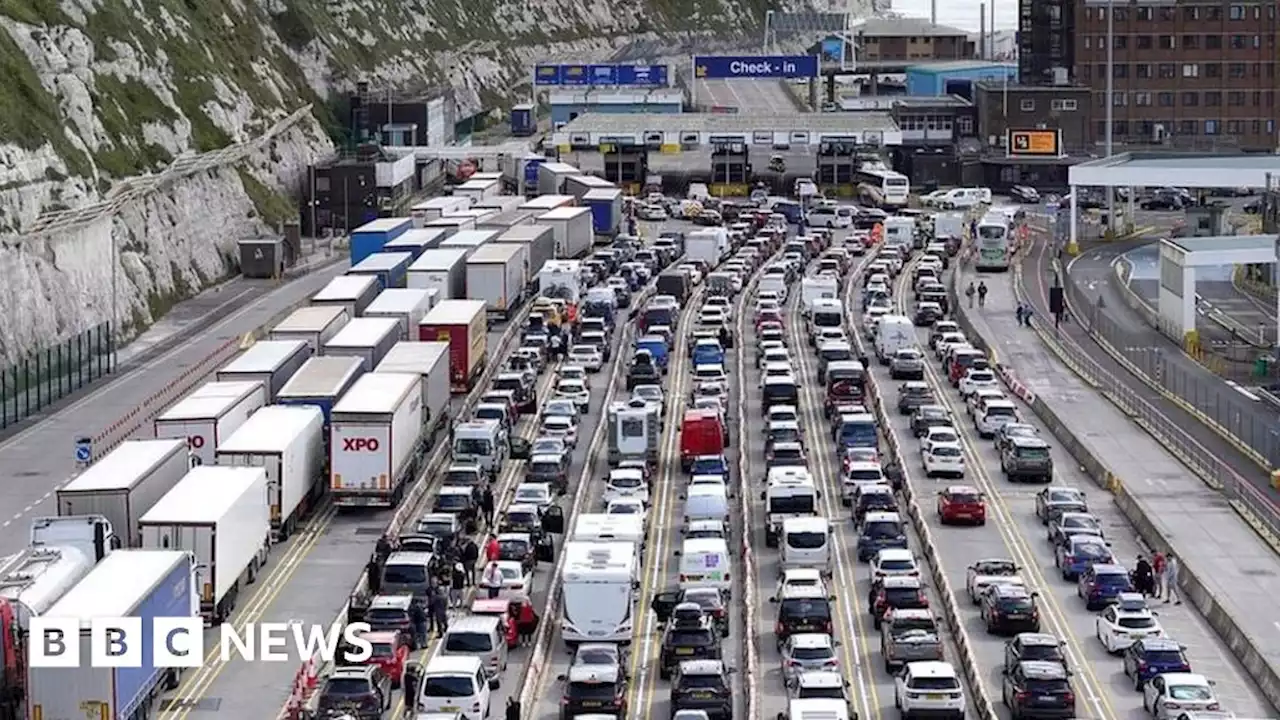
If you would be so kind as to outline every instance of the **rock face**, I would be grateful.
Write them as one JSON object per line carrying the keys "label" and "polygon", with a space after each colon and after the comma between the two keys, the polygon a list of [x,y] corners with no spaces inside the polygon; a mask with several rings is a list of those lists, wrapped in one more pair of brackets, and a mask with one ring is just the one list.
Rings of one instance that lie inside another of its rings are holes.
{"label": "rock face", "polygon": [[[333,151],[334,105],[331,99],[365,78],[375,88],[425,92],[452,87],[463,116],[527,94],[529,70],[533,62],[686,59],[691,52],[750,45],[770,0],[650,0],[644,3],[597,4],[563,0],[176,0],[11,0],[0,7],[0,207],[0,364],[112,317],[112,257],[116,257],[116,316],[126,336],[136,334],[170,305],[229,274],[237,239],[266,233],[294,204],[287,196],[309,163]],[[312,108],[280,131],[278,123],[307,105]],[[274,127],[277,133],[269,142],[254,142]]]}

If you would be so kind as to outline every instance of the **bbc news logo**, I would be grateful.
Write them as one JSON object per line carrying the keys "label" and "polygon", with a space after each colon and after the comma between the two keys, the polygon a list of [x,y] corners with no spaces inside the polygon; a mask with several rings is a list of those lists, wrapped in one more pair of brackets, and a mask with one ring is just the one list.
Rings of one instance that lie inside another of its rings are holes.
{"label": "bbc news logo", "polygon": [[[153,668],[200,668],[211,653],[207,646],[203,619],[199,617],[159,617],[148,620],[136,617],[94,618],[86,625],[76,618],[34,617],[30,622],[29,664],[33,667],[142,667],[144,657],[144,645],[150,644]],[[334,663],[341,647],[343,661],[353,664],[365,662],[373,656],[373,645],[363,636],[372,630],[367,623],[331,624],[273,623],[248,623],[238,629],[231,623],[223,623],[216,632],[217,647],[212,649],[224,663],[238,659],[247,662],[297,663],[318,656],[323,662]],[[88,633],[88,658],[84,657],[84,635]],[[151,634],[144,633],[144,622],[150,623]]]}

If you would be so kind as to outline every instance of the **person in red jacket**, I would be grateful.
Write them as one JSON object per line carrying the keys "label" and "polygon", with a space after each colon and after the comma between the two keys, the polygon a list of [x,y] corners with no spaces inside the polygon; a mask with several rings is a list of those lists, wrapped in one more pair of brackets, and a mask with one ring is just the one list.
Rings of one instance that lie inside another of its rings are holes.
{"label": "person in red jacket", "polygon": [[486,562],[493,562],[500,560],[500,546],[496,534],[490,533],[485,545],[485,554]]}
{"label": "person in red jacket", "polygon": [[538,624],[538,617],[533,608],[532,602],[524,602],[520,607],[518,612],[517,625],[520,637],[521,644],[525,644],[531,642]]}

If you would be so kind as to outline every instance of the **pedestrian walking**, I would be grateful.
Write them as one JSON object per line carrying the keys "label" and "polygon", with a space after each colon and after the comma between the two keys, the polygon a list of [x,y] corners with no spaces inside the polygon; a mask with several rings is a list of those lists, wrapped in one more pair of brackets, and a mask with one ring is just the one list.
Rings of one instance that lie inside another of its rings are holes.
{"label": "pedestrian walking", "polygon": [[1167,556],[1164,569],[1164,577],[1163,582],[1165,593],[1164,599],[1166,604],[1172,602],[1177,605],[1182,604],[1178,587],[1179,564],[1176,556],[1171,551]]}
{"label": "pedestrian walking", "polygon": [[376,559],[371,559],[366,566],[366,573],[368,590],[371,596],[375,596],[380,593],[381,585],[381,574],[382,566],[377,563]]}
{"label": "pedestrian walking", "polygon": [[1139,555],[1135,566],[1133,583],[1136,589],[1145,596],[1151,596],[1154,592],[1154,577],[1150,563],[1144,556]]}
{"label": "pedestrian walking", "polygon": [[977,288],[978,302],[978,307],[985,307],[985,299],[988,293],[988,289],[984,281],[980,281]]}
{"label": "pedestrian walking", "polygon": [[495,562],[500,559],[501,552],[500,545],[497,539],[496,533],[490,531],[485,547],[485,559],[487,563]]}
{"label": "pedestrian walking", "polygon": [[450,589],[450,603],[451,607],[458,608],[462,608],[463,590],[468,582],[468,574],[464,566],[461,562],[455,562],[452,567]]}
{"label": "pedestrian walking", "polygon": [[514,697],[509,697],[507,701],[505,716],[505,720],[521,720],[521,703]]}
{"label": "pedestrian walking", "polygon": [[[489,529],[494,522],[495,499],[491,487],[486,485],[481,494],[480,505],[483,516],[481,521],[485,529]],[[488,558],[492,560],[497,558]]]}
{"label": "pedestrian walking", "polygon": [[429,633],[429,619],[420,599],[415,598],[411,603],[409,609],[410,619],[413,626],[415,647],[420,648],[425,647]]}
{"label": "pedestrian walking", "polygon": [[504,577],[498,564],[495,560],[487,563],[480,585],[485,588],[489,599],[496,599],[498,598],[504,584]]}
{"label": "pedestrian walking", "polygon": [[1015,309],[1015,315],[1018,326],[1023,326],[1024,312],[1024,305],[1020,302],[1018,302]]}
{"label": "pedestrian walking", "polygon": [[1152,560],[1152,566],[1155,582],[1155,597],[1164,597],[1164,578],[1167,562],[1165,554],[1161,550],[1154,553]]}
{"label": "pedestrian walking", "polygon": [[532,602],[525,602],[520,605],[517,620],[517,627],[519,635],[520,643],[523,644],[531,642],[538,625],[538,617],[533,607]]}
{"label": "pedestrian walking", "polygon": [[1034,308],[1030,303],[1026,303],[1023,307],[1024,308],[1023,315],[1023,325],[1027,327],[1031,327],[1031,322],[1034,312]]}
{"label": "pedestrian walking", "polygon": [[389,536],[385,533],[379,537],[375,547],[375,562],[379,565],[383,565],[393,550],[393,545]]}
{"label": "pedestrian walking", "polygon": [[448,602],[444,592],[437,592],[432,598],[430,609],[431,617],[434,623],[436,635],[442,638],[447,631],[448,625]]}
{"label": "pedestrian walking", "polygon": [[479,557],[479,547],[473,538],[468,537],[464,542],[461,553],[461,560],[467,575],[466,585],[470,586],[475,584],[475,577],[476,567]]}
{"label": "pedestrian walking", "polygon": [[974,283],[970,281],[965,290],[965,294],[968,302],[968,307],[972,308],[974,305],[974,301],[976,290]]}

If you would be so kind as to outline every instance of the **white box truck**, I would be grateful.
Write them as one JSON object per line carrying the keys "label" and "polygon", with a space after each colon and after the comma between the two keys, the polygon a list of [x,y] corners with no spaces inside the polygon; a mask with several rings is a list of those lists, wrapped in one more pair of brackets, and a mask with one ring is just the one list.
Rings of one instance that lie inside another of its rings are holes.
{"label": "white box truck", "polygon": [[555,247],[554,230],[548,226],[536,224],[526,224],[512,227],[493,240],[493,244],[517,244],[525,247],[528,261],[528,271],[524,282],[529,284],[543,266],[545,262],[554,258]]}
{"label": "white box truck", "polygon": [[271,330],[268,336],[269,340],[301,340],[307,343],[313,353],[318,353],[325,343],[331,338],[351,319],[344,307],[333,305],[303,306],[294,311]]}
{"label": "white box truck", "polygon": [[538,191],[539,195],[567,194],[565,186],[568,178],[583,174],[577,167],[561,162],[545,162],[538,167]]}
{"label": "white box truck", "polygon": [[602,178],[591,175],[577,174],[566,178],[563,184],[564,193],[573,196],[581,203],[585,195],[592,190],[602,189],[607,190],[617,189],[617,185]]}
{"label": "white box truck", "polygon": [[331,470],[330,488],[334,504],[340,507],[396,507],[408,483],[416,473],[423,451],[422,402],[421,375],[405,373],[372,373],[361,377],[333,409],[330,426]]}
{"label": "white box truck", "polygon": [[426,288],[392,288],[383,291],[365,311],[365,318],[391,318],[396,320],[400,325],[398,340],[417,340],[417,325],[432,306],[433,294]]}
{"label": "white box truck", "polygon": [[535,211],[541,214],[562,207],[572,207],[576,205],[576,199],[571,195],[543,195],[530,199],[520,206],[520,209],[525,209]]}
{"label": "white box truck", "polygon": [[217,465],[232,467],[260,467],[266,472],[266,502],[269,508],[274,541],[280,542],[293,534],[299,522],[314,508],[324,486],[321,480],[325,459],[324,417],[320,407],[312,405],[272,406],[262,409],[218,448]]}
{"label": "white box truck", "polygon": [[425,251],[421,257],[410,266],[408,277],[408,287],[420,289],[438,289],[437,300],[460,299],[466,296],[466,276],[465,265],[468,254],[466,248],[437,248]]}
{"label": "white box truck", "polygon": [[520,245],[492,243],[479,248],[467,261],[467,285],[469,298],[485,301],[488,312],[500,315],[504,318],[509,318],[513,311],[520,306],[523,299],[528,262],[524,247]]}
{"label": "white box truck", "polygon": [[216,449],[220,442],[228,437],[247,421],[251,415],[267,403],[262,384],[257,382],[221,382],[208,384],[168,408],[153,421],[154,435],[157,439],[180,439],[186,442],[191,453],[191,465],[214,464]]}
{"label": "white box truck", "polygon": [[365,309],[382,289],[377,278],[370,275],[343,275],[334,278],[323,288],[312,297],[310,304],[323,306],[334,305],[345,308],[350,318],[360,317]]}
{"label": "white box truck", "polygon": [[431,221],[436,220],[451,212],[469,208],[469,198],[455,197],[435,197],[411,207],[410,216],[415,228],[422,228]]}
{"label": "white box truck", "polygon": [[267,496],[266,470],[259,468],[203,466],[193,469],[139,520],[143,548],[160,550],[177,549],[193,553],[197,561],[197,581],[201,614],[217,625],[230,615],[240,590],[253,581],[266,560],[270,544],[271,524]]}
{"label": "white box truck", "polygon": [[475,230],[475,217],[467,215],[458,215],[454,214],[445,216],[429,222],[424,226],[428,229],[440,230],[447,234],[445,240],[460,232]]}
{"label": "white box truck", "polygon": [[500,179],[477,179],[473,178],[453,188],[453,197],[459,197],[468,199],[471,207],[484,200],[500,195],[502,190],[502,184]]}
{"label": "white box truck", "polygon": [[555,237],[556,257],[574,258],[583,256],[591,249],[594,239],[593,219],[589,208],[571,207],[560,207],[538,217],[535,223],[552,227]]}
{"label": "white box truck", "polygon": [[164,440],[131,440],[123,443],[56,491],[57,514],[61,517],[98,515],[107,519],[123,546],[134,548],[141,546],[137,526],[138,520],[181,480],[191,468],[186,441],[168,439]]}
{"label": "white box truck", "polygon": [[728,254],[730,250],[730,242],[727,231],[723,228],[706,228],[687,233],[685,240],[685,261],[702,261],[712,268],[717,267]]}
{"label": "white box truck", "polygon": [[311,348],[302,340],[282,341],[267,340],[255,343],[216,373],[215,380],[230,382],[260,382],[266,391],[268,402],[273,401],[280,389],[312,354]]}
{"label": "white box truck", "polygon": [[495,230],[489,229],[487,230],[471,230],[458,233],[442,242],[440,248],[463,249],[469,258],[477,249],[489,242],[500,233]]}
{"label": "white box truck", "polygon": [[500,214],[507,213],[518,209],[526,202],[525,198],[521,197],[505,195],[500,195],[485,199],[473,205],[473,209],[488,209],[493,210]]}
{"label": "white box truck", "polygon": [[396,318],[380,317],[362,317],[354,320],[324,346],[324,355],[331,357],[356,357],[361,358],[365,372],[371,372],[395,343],[399,341],[399,322]]}
{"label": "white box truck", "polygon": [[435,443],[435,434],[444,427],[448,418],[448,409],[451,398],[449,342],[400,342],[393,347],[375,369],[378,374],[395,373],[417,374],[422,377],[422,421],[427,433],[426,443],[429,447]]}
{"label": "white box truck", "polygon": [[501,233],[515,226],[532,224],[539,212],[531,210],[515,209],[510,211],[498,213],[480,221],[477,225],[477,230],[495,230]]}

